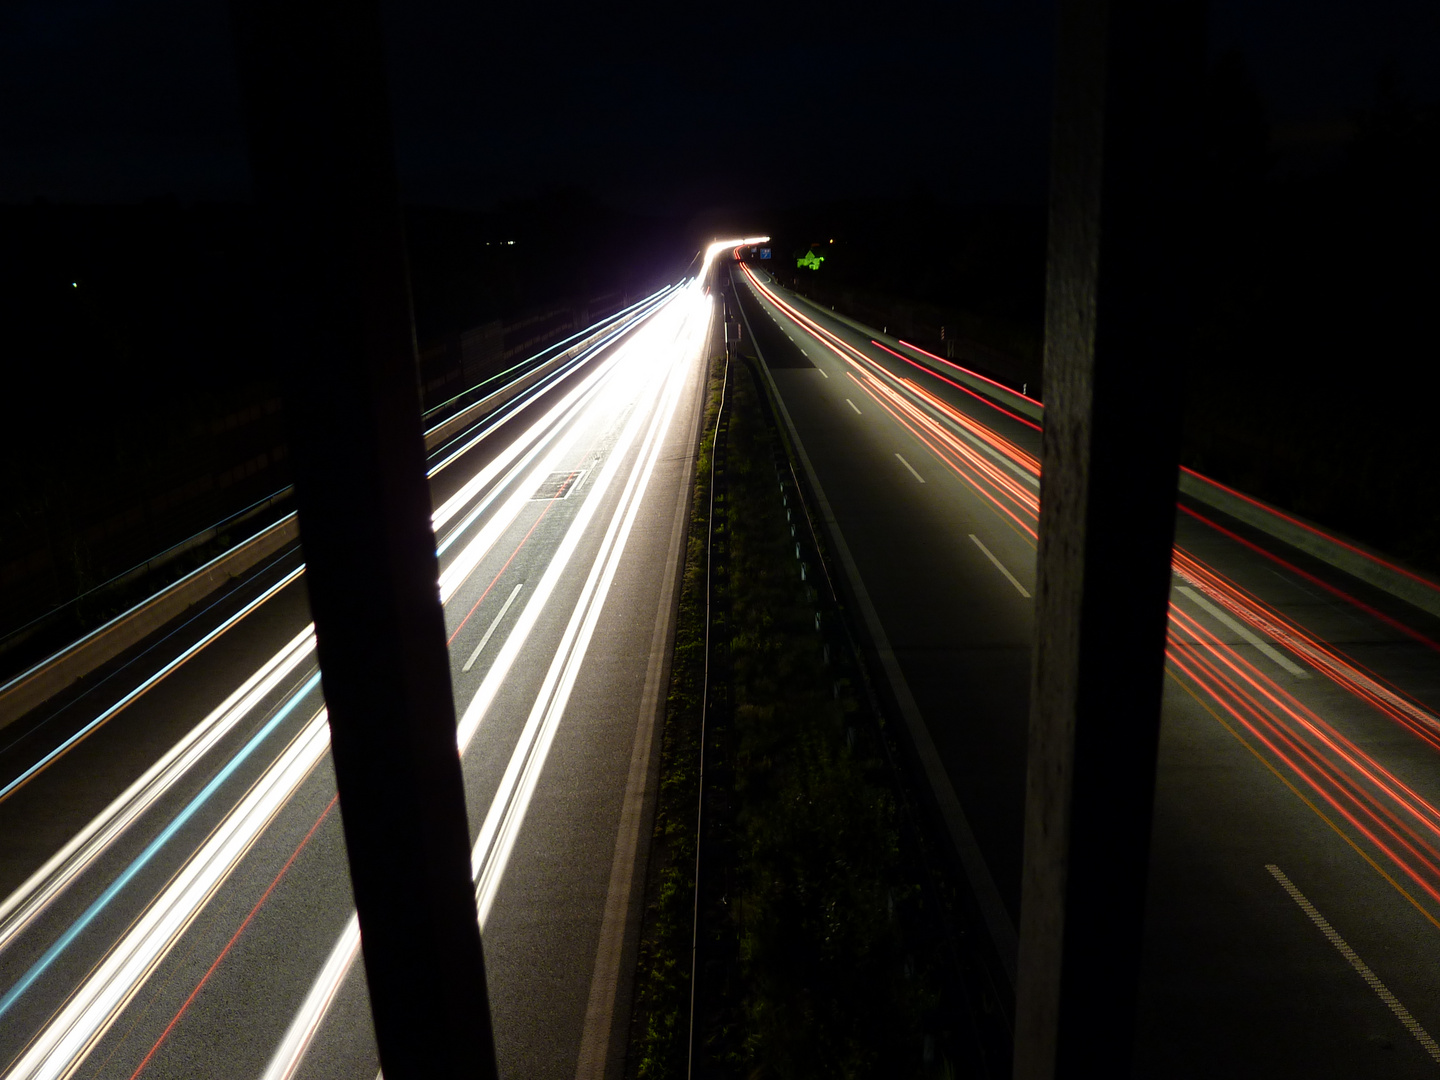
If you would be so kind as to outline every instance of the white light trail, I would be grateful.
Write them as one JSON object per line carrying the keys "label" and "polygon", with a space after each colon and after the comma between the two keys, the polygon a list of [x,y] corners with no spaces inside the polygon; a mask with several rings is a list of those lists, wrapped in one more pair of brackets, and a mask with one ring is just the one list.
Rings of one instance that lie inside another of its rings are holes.
{"label": "white light trail", "polygon": [[[321,710],[228,816],[34,1040],[6,1080],[65,1077],[73,1073],[209,899],[329,747],[329,731],[325,712]],[[312,623],[275,655],[0,906],[0,949],[10,940],[244,716],[315,651]],[[616,371],[636,366],[636,353],[626,341],[573,391],[516,439],[521,451],[503,451],[499,464],[468,484],[436,514],[437,525],[451,518],[509,466],[510,472],[496,490],[505,490],[548,445],[550,451],[498,514],[508,526],[528,501],[528,495],[573,444],[575,423],[582,410],[598,402],[609,405]],[[483,542],[471,542],[462,556],[473,570],[505,530],[490,522],[482,531]],[[463,581],[468,570],[442,574],[441,591],[447,599]],[[266,593],[267,598],[304,571],[301,566]],[[354,955],[353,947],[343,961],[332,957],[342,977]],[[641,316],[663,310],[679,290]],[[463,533],[476,513],[451,535]],[[343,935],[336,956],[345,955]]]}
{"label": "white light trail", "polygon": [[[648,412],[641,406],[663,386],[659,407],[650,415],[650,425],[540,693],[519,739],[472,854],[472,871],[477,881],[477,908],[482,929],[674,415],[685,373],[708,338],[714,308],[695,280],[685,290],[673,318],[635,345],[653,349],[664,383],[653,382],[636,393],[631,382],[632,401],[639,397],[617,445],[611,451],[541,580],[461,719],[456,741],[463,755],[629,451]],[[270,1062],[261,1080],[292,1080],[360,948],[358,920],[352,916]],[[671,327],[668,339],[659,331]]]}
{"label": "white light trail", "polygon": [[6,899],[0,906],[0,949],[7,945],[46,905],[101,854],[116,837],[170,788],[182,775],[282,683],[314,650],[313,628],[307,627],[247,680]]}
{"label": "white light trail", "polygon": [[329,748],[329,728],[322,708],[183,867],[34,1040],[23,1057],[7,1075],[7,1080],[55,1080],[69,1076],[101,1037],[267,825]]}

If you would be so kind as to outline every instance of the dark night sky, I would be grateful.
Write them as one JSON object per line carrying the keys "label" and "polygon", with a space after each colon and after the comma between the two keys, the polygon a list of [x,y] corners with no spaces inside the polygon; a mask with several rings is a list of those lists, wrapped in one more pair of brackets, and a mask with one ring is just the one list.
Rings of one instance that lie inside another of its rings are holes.
{"label": "dark night sky", "polygon": [[[1033,200],[1044,192],[1054,5],[1043,0],[959,2],[847,6],[817,3],[730,5],[389,4],[390,63],[402,181],[408,200],[477,208],[551,187],[580,187],[628,210],[685,216],[716,207],[906,194],[920,184],[952,201]],[[0,201],[124,201],[169,192],[186,200],[245,198],[248,184],[223,0],[12,0],[0,15]],[[1318,138],[1372,98],[1382,64],[1392,64],[1418,99],[1440,100],[1440,5],[1431,0],[1332,0],[1322,6],[1302,0],[1216,0],[1211,7],[1211,47],[1242,50],[1281,132]]]}

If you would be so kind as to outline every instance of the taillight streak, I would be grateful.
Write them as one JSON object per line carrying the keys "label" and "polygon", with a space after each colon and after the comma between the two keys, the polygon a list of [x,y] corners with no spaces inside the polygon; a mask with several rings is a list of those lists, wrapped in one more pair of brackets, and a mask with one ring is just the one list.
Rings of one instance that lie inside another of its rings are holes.
{"label": "taillight streak", "polygon": [[[1188,614],[1172,603],[1168,662],[1245,729],[1270,756],[1316,794],[1428,896],[1440,903],[1440,810]],[[1034,538],[1038,521],[1038,494],[1019,483],[947,427],[929,409],[1030,476],[1039,477],[1039,460],[933,393],[885,369],[766,290],[750,275],[757,288],[855,370],[846,372],[861,390],[987,501]],[[1354,697],[1440,751],[1440,720],[1425,707],[1178,546],[1172,563],[1175,573],[1237,618],[1280,645]],[[1183,506],[1180,510],[1418,640],[1435,650],[1440,645]],[[954,387],[954,382],[872,340],[875,345]]]}
{"label": "taillight streak", "polygon": [[[1274,683],[1190,617],[1172,606],[1172,639],[1166,653],[1171,663],[1248,731],[1278,761],[1333,808],[1408,877],[1434,899],[1440,902],[1440,853],[1432,842],[1440,837],[1440,812],[1420,795]],[[1176,630],[1183,630],[1194,642],[1178,641]]]}
{"label": "taillight streak", "polygon": [[1299,656],[1337,684],[1412,731],[1433,747],[1440,751],[1440,719],[1377,675],[1307,633],[1257,597],[1236,585],[1177,546],[1174,559],[1175,572],[1234,614]]}
{"label": "taillight streak", "polygon": [[1006,409],[980,394],[911,359],[871,338],[871,344],[902,361],[940,380],[1015,421],[1036,431],[1040,431],[1042,426]]}
{"label": "taillight streak", "polygon": [[[1034,523],[1038,518],[1038,503],[1033,492],[1027,491],[965,444],[921,414],[910,413],[926,429],[922,433],[865,382],[855,378],[856,385],[977,492],[1033,539],[1037,536]],[[1029,520],[1024,520],[996,495],[1006,495]],[[896,396],[888,395],[902,408],[907,404]],[[986,482],[997,491],[995,495],[985,487]],[[885,388],[877,383],[877,387],[883,392]],[[964,460],[956,461],[952,454]]]}

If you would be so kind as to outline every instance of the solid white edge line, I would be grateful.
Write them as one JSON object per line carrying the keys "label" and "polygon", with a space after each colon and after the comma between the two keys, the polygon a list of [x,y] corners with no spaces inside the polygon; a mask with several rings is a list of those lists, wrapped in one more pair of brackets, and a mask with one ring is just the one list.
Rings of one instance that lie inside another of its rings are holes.
{"label": "solid white edge line", "polygon": [[[660,706],[662,687],[669,668],[669,646],[674,620],[674,597],[687,525],[695,461],[693,449],[681,473],[665,566],[673,571],[665,575],[659,600],[632,753],[588,999],[576,1069],[576,1080],[604,1080],[613,1028],[626,929],[630,913],[635,869],[640,857],[640,831],[649,785],[653,740],[661,719]],[[702,373],[701,386],[706,385],[707,373]]]}
{"label": "solid white edge line", "polygon": [[[553,590],[553,578],[558,578],[579,538],[579,533],[585,531],[619,466],[623,453],[615,453],[602,469],[586,500],[552,559],[552,565],[543,576],[522,611],[521,621],[507,637],[501,653],[461,718],[457,733],[457,742],[461,754],[466,749],[509,666],[505,661],[507,653],[518,652],[549,595]],[[315,980],[302,1008],[293,1021],[285,1039],[271,1059],[263,1080],[287,1080],[295,1074],[323,1020],[325,1013],[358,952],[358,921],[355,943],[344,963],[333,967],[328,963]],[[500,844],[506,849],[497,857],[500,864],[497,872],[495,865],[496,859],[490,842],[495,836],[486,837],[487,828],[482,826],[481,835],[472,853],[472,873],[477,883],[477,907],[482,931],[489,909],[488,900],[493,900],[493,889],[498,886],[509,852],[503,835]],[[517,768],[517,760],[526,757],[524,731],[501,785],[502,793],[512,771],[526,773],[529,760]],[[663,388],[667,380],[662,377],[654,382],[658,385],[640,392],[647,400],[652,394],[664,400]],[[636,409],[636,415],[627,426],[627,431],[633,426],[637,436],[646,410]],[[496,804],[501,801],[498,793],[487,817],[486,825],[490,825],[490,818],[496,816]],[[627,501],[622,492],[620,507],[612,519],[612,529]],[[628,440],[623,432],[618,444],[623,443],[626,449],[634,443],[634,434]],[[713,320],[713,305],[709,308],[704,339]],[[333,960],[341,951],[344,935],[331,954]],[[498,815],[507,819],[512,803]],[[533,743],[528,747],[531,761],[535,756]],[[482,844],[491,857],[481,857]],[[506,797],[507,804],[513,799],[513,789]],[[632,466],[630,483],[634,482],[635,470]],[[482,900],[482,893],[489,893],[487,900]],[[543,764],[543,749],[538,755]],[[382,1071],[376,1080],[384,1080]],[[645,453],[642,439],[641,458]],[[613,568],[607,577],[613,579]],[[583,600],[577,604],[577,611],[583,604]],[[657,445],[663,440],[663,431]],[[608,592],[608,579],[604,585]],[[523,808],[519,814],[523,821]],[[649,465],[653,471],[654,460]],[[513,844],[513,832],[509,838]]]}
{"label": "solid white edge line", "polygon": [[[1018,935],[961,804],[910,689],[831,506],[784,401],[762,356],[758,366],[770,389],[818,503],[822,517],[852,589],[886,677],[937,803],[1002,965],[1012,993],[1016,980],[1018,956]],[[750,329],[742,307],[741,315]]]}
{"label": "solid white edge line", "polygon": [[[902,393],[911,404],[924,412],[954,435],[963,439],[1030,486],[1039,488],[1039,477],[1020,466],[962,426],[956,424],[943,414],[937,415],[933,407],[922,399],[917,401],[900,387],[890,387],[898,393]],[[867,355],[866,359],[892,379],[899,377],[878,359]],[[806,333],[821,346],[833,352],[837,351],[812,330],[804,328]],[[858,353],[862,347],[845,339],[838,332],[834,332],[836,337]],[[752,288],[758,302],[764,307],[768,298]],[[792,323],[799,324],[787,313]]]}
{"label": "solid white edge line", "polygon": [[1440,1065],[1440,1045],[1416,1019],[1306,897],[1298,889],[1277,865],[1266,863],[1266,868],[1302,911],[1370,987],[1436,1063]]}
{"label": "solid white edge line", "polygon": [[1015,577],[975,534],[969,534],[970,539],[974,542],[979,549],[1016,589],[1026,599],[1032,596]]}
{"label": "solid white edge line", "polygon": [[672,368],[661,393],[617,507],[543,683],[473,849],[472,862],[477,882],[477,904],[482,922],[486,920],[568,700],[626,542],[670,422],[681,382]]}

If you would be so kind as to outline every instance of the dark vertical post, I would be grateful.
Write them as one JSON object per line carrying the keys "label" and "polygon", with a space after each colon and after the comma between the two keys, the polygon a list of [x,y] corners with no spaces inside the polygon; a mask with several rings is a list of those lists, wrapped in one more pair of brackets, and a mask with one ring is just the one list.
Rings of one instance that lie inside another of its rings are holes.
{"label": "dark vertical post", "polygon": [[421,428],[416,353],[383,66],[379,8],[375,0],[232,0],[255,191],[271,233],[271,269],[276,279],[299,518],[334,760],[380,1059],[387,1079],[496,1076],[443,622]]}
{"label": "dark vertical post", "polygon": [[1178,309],[1186,258],[1188,156],[1203,45],[1201,0],[1061,0],[1052,156],[1045,353],[1046,418],[1043,440],[1035,647],[1028,762],[1014,1076],[1019,1080],[1126,1075],[1131,1053],[1152,806],[1176,493],[1179,362],[1186,341]]}

